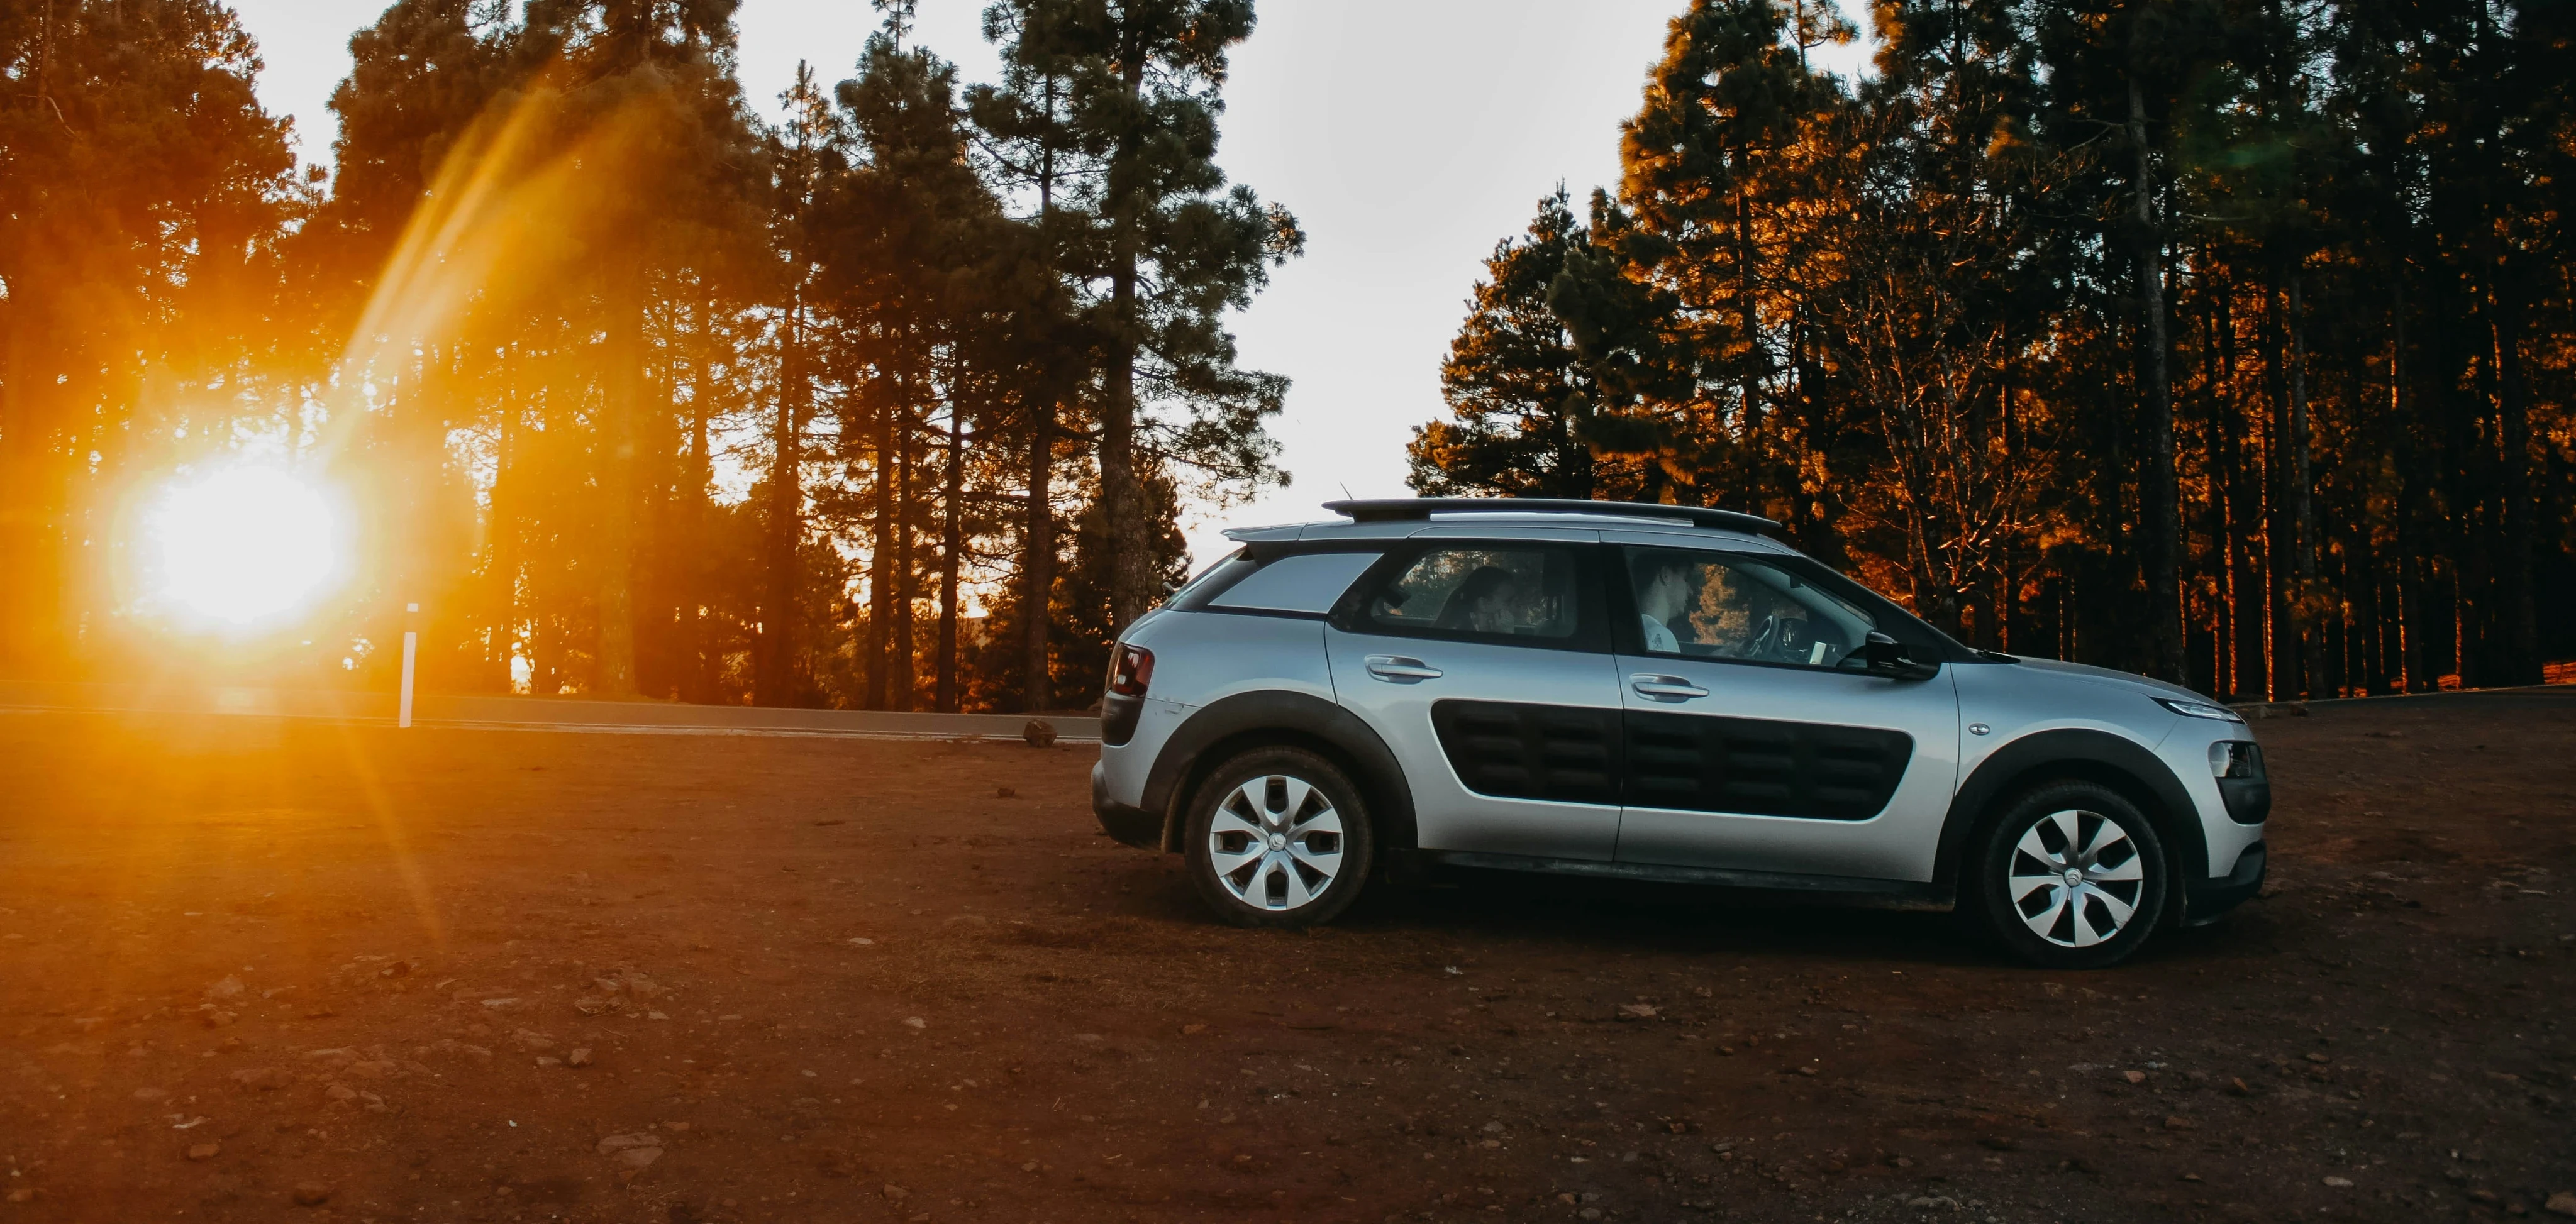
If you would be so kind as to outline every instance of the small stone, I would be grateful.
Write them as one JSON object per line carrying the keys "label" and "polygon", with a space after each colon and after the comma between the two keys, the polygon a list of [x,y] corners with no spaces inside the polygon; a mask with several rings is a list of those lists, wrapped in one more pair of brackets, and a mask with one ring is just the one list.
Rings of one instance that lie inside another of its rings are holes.
{"label": "small stone", "polygon": [[587,1067],[593,1064],[593,1052],[591,1048],[585,1047],[572,1049],[567,1060],[568,1065],[575,1068]]}
{"label": "small stone", "polygon": [[254,1091],[274,1091],[286,1087],[291,1081],[287,1073],[279,1068],[270,1067],[237,1071],[229,1077],[238,1088]]}
{"label": "small stone", "polygon": [[1504,1132],[1506,1128],[1500,1121],[1496,1120],[1485,1124],[1482,1129],[1487,1133],[1498,1134]]}
{"label": "small stone", "polygon": [[853,937],[846,941],[850,946],[865,947],[873,946],[875,941],[866,937]]}
{"label": "small stone", "polygon": [[907,1027],[918,1031],[926,1029],[926,1022],[923,1018],[916,1016],[906,1018],[902,1023]]}
{"label": "small stone", "polygon": [[326,1090],[326,1097],[333,1102],[344,1102],[354,1100],[358,1095],[356,1091],[343,1084],[335,1083],[328,1086]]}
{"label": "small stone", "polygon": [[664,988],[646,975],[636,971],[628,970],[622,976],[623,985],[627,993],[640,1000],[649,1001],[663,992]]}
{"label": "small stone", "polygon": [[2576,1217],[2576,1191],[2561,1191],[2550,1194],[2542,1208],[2549,1213],[2569,1217]]}
{"label": "small stone", "polygon": [[1819,1074],[1819,1070],[1813,1066],[1800,1066],[1795,1069],[1798,1075],[1812,1077]]}
{"label": "small stone", "polygon": [[1181,1034],[1185,1036],[1194,1036],[1205,1032],[1208,1026],[1202,1022],[1183,1025],[1180,1030]]}
{"label": "small stone", "polygon": [[2189,1119],[2178,1115],[2165,1117],[2163,1124],[2164,1128],[2170,1131],[2187,1131],[2196,1129],[2196,1124]]}
{"label": "small stone", "polygon": [[1018,796],[1015,789],[1009,786],[998,786],[995,792],[995,798],[1014,798]]}
{"label": "small stone", "polygon": [[293,1191],[293,1199],[297,1205],[309,1207],[320,1206],[329,1200],[333,1193],[333,1188],[325,1183],[310,1181],[297,1183]]}
{"label": "small stone", "polygon": [[2329,1187],[2341,1189],[2346,1188],[2351,1188],[2356,1184],[2350,1179],[2338,1176],[2328,1176],[2323,1179],[2323,1184]]}
{"label": "small stone", "polygon": [[2245,1080],[2240,1077],[2231,1077],[2228,1090],[2231,1095],[2242,1097],[2252,1095],[2252,1090]]}
{"label": "small stone", "polygon": [[535,1057],[534,1064],[541,1068],[557,1067],[562,1065],[562,1060],[552,1056],[541,1056]]}
{"label": "small stone", "polygon": [[217,1009],[200,1013],[200,1023],[208,1029],[227,1027],[237,1022],[238,1016],[234,1011]]}
{"label": "small stone", "polygon": [[207,1142],[190,1146],[186,1151],[186,1158],[193,1161],[208,1160],[220,1154],[221,1148],[219,1143]]}
{"label": "small stone", "polygon": [[2320,1052],[2310,1052],[2304,1055],[2305,1060],[2312,1063],[2324,1064],[2332,1061],[2329,1056]]}
{"label": "small stone", "polygon": [[1031,746],[1038,748],[1047,748],[1054,745],[1058,737],[1058,731],[1052,723],[1042,719],[1032,719],[1025,724],[1023,730],[1023,740]]}
{"label": "small stone", "polygon": [[2127,1070],[2122,1073],[2123,1080],[2133,1085],[2143,1083],[2147,1077],[2144,1072],[2136,1070]]}
{"label": "small stone", "polygon": [[227,1001],[240,998],[246,993],[246,988],[237,976],[228,974],[205,990],[204,997],[210,1001]]}
{"label": "small stone", "polygon": [[594,1149],[601,1155],[613,1155],[622,1151],[659,1146],[661,1141],[658,1137],[648,1133],[630,1133],[606,1136],[597,1141]]}
{"label": "small stone", "polygon": [[892,1184],[887,1184],[882,1187],[882,1193],[885,1198],[898,1202],[907,1198],[910,1192],[906,1188]]}
{"label": "small stone", "polygon": [[35,1198],[35,1191],[31,1188],[22,1187],[8,1191],[6,1201],[15,1204],[30,1202]]}
{"label": "small stone", "polygon": [[1654,1005],[1641,1003],[1621,1004],[1617,1010],[1620,1019],[1644,1019],[1655,1018],[1659,1013],[1659,1008]]}

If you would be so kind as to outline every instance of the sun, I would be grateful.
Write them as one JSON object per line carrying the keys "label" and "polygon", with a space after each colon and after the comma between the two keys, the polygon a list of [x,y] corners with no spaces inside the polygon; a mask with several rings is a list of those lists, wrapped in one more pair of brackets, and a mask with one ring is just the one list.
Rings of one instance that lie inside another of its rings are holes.
{"label": "sun", "polygon": [[160,594],[203,618],[246,626],[299,608],[321,593],[340,570],[339,521],[331,501],[319,489],[280,470],[262,467],[227,468],[168,489],[149,512],[148,525],[159,552]]}

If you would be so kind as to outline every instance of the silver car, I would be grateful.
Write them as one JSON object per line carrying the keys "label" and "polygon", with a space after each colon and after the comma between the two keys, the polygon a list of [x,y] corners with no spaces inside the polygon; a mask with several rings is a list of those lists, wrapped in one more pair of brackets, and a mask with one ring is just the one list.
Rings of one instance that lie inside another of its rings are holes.
{"label": "silver car", "polygon": [[1772,521],[1721,510],[1608,502],[1426,498],[1331,502],[1344,521],[1228,531],[1241,546],[1132,626],[1113,649],[1092,798],[1103,828],[1123,843],[1186,855],[1193,886],[1229,922],[1279,927],[1324,923],[1347,908],[1373,877],[1453,867],[1712,885],[1766,894],[1961,909],[2026,960],[2053,968],[2102,967],[2128,956],[2159,928],[2209,922],[2260,889],[2270,795],[2260,751],[2238,714],[2189,690],[2121,672],[1965,648],[1887,600],[1771,538]]}

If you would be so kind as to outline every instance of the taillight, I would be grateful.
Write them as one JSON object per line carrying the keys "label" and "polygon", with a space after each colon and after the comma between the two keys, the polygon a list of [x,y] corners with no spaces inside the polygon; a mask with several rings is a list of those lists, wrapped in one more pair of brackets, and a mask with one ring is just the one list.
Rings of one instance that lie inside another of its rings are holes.
{"label": "taillight", "polygon": [[1150,651],[1122,644],[1117,646],[1112,665],[1109,687],[1111,694],[1139,697],[1145,695],[1152,680],[1154,658]]}

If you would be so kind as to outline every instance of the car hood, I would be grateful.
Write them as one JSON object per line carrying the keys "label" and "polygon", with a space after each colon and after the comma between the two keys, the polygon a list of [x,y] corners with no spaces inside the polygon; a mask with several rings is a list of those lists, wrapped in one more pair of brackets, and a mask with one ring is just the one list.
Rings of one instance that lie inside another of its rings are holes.
{"label": "car hood", "polygon": [[2182,687],[2132,673],[2094,666],[2048,659],[2018,658],[2014,666],[2072,679],[2138,692],[2153,697],[2164,697],[2214,705],[2220,703]]}

